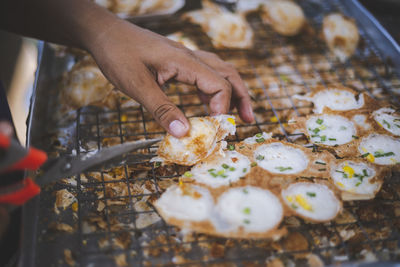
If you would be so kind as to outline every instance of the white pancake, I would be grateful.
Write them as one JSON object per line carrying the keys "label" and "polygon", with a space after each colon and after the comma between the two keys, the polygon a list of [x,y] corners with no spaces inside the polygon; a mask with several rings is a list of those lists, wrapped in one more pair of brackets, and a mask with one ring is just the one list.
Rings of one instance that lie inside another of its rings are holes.
{"label": "white pancake", "polygon": [[331,172],[331,177],[334,181],[334,185],[339,189],[351,193],[365,195],[370,195],[375,194],[380,187],[382,182],[377,181],[371,183],[372,178],[376,177],[376,172],[374,168],[363,162],[346,161],[332,167]]}
{"label": "white pancake", "polygon": [[353,123],[343,116],[323,114],[319,116],[312,116],[307,120],[306,124],[306,128],[310,137],[311,142],[317,144],[322,144],[330,146],[346,144],[352,141],[354,136],[358,136],[357,135],[356,129]]}
{"label": "white pancake", "polygon": [[196,182],[204,184],[214,188],[230,184],[237,181],[242,177],[243,177],[250,171],[251,167],[251,163],[249,159],[245,156],[235,151],[227,151],[222,155],[218,155],[207,158],[206,160],[194,166],[191,170],[191,176]]}
{"label": "white pancake", "polygon": [[238,14],[234,14],[219,7],[219,6],[207,1],[203,1],[203,9],[189,12],[184,14],[183,17],[194,23],[199,24],[209,37],[216,48],[250,48],[253,44],[253,31],[243,15]]}
{"label": "white pancake", "polygon": [[173,163],[190,166],[195,164],[210,155],[217,148],[217,143],[230,134],[235,134],[236,129],[234,117],[229,115],[220,115],[213,117],[194,117],[189,119],[191,126],[189,134],[181,138],[176,138],[169,134],[167,134],[163,141],[160,144],[158,151],[158,157],[153,158],[152,162],[156,161],[169,163]]}
{"label": "white pancake", "polygon": [[191,186],[183,184],[179,186],[174,185],[168,188],[155,203],[155,205],[162,216],[167,219],[172,218],[187,221],[205,221],[210,218],[214,205],[213,198],[207,189],[197,186]]}
{"label": "white pancake", "polygon": [[382,108],[373,112],[373,116],[376,122],[387,131],[393,134],[393,135],[400,136],[400,115],[395,113],[396,112],[394,109],[390,108]]}
{"label": "white pancake", "polygon": [[271,0],[266,2],[263,8],[264,13],[262,13],[262,17],[264,22],[269,23],[274,30],[278,33],[285,36],[293,36],[299,33],[304,25],[306,20],[303,11],[300,6],[296,3],[291,1],[283,0]]}
{"label": "white pancake", "polygon": [[376,164],[381,165],[394,165],[400,163],[400,139],[396,139],[392,137],[385,135],[376,134],[372,134],[367,137],[363,138],[360,143],[358,149],[361,155],[369,161]]}
{"label": "white pancake", "polygon": [[364,95],[360,93],[360,97],[356,100],[356,94],[348,90],[334,89],[325,89],[327,90],[322,90],[314,94],[312,97],[308,96],[304,96],[296,95],[295,98],[296,98],[313,102],[314,106],[313,113],[321,114],[326,106],[327,107],[332,110],[336,110],[341,111],[349,110],[358,109],[364,106]]}
{"label": "white pancake", "polygon": [[308,159],[304,152],[298,149],[277,142],[275,143],[267,144],[259,146],[254,152],[254,158],[257,162],[258,166],[273,173],[286,174],[292,174],[300,172],[307,168],[308,163]]}
{"label": "white pancake", "polygon": [[326,185],[314,183],[302,182],[290,184],[285,190],[284,188],[281,193],[285,203],[293,212],[302,217],[315,221],[327,221],[335,218],[338,213],[341,209],[341,203],[332,191]]}
{"label": "white pancake", "polygon": [[235,231],[242,229],[246,232],[264,232],[272,229],[278,225],[282,219],[283,213],[283,208],[278,198],[272,193],[270,191],[255,187],[249,186],[229,189],[220,196],[217,202],[216,209],[216,213],[218,216],[213,221],[216,229],[220,231]]}
{"label": "white pancake", "polygon": [[331,51],[339,60],[343,62],[354,53],[357,47],[359,39],[359,35],[357,26],[353,20],[338,13],[334,13],[327,16],[323,19],[323,35],[326,42],[328,46]]}

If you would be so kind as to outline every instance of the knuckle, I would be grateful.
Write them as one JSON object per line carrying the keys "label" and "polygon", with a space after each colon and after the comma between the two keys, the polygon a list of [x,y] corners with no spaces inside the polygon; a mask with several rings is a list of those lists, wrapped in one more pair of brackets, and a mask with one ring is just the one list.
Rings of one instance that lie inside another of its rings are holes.
{"label": "knuckle", "polygon": [[154,112],[154,117],[160,121],[164,121],[168,116],[170,114],[177,109],[176,106],[171,103],[165,103],[156,108]]}

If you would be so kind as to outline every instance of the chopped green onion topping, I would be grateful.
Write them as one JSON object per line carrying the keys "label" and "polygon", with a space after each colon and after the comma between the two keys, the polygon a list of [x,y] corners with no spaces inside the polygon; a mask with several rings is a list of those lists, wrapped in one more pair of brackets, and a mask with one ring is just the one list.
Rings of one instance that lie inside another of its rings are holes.
{"label": "chopped green onion topping", "polygon": [[213,167],[212,169],[208,169],[208,172],[214,172],[215,170]]}
{"label": "chopped green onion topping", "polygon": [[360,155],[364,158],[366,157],[371,154],[368,152],[367,153]]}
{"label": "chopped green onion topping", "polygon": [[247,172],[247,168],[243,168],[242,171],[243,173]]}
{"label": "chopped green onion topping", "polygon": [[283,172],[287,170],[292,170],[293,168],[289,166],[290,167],[285,167],[279,166],[274,168],[278,170],[281,172]]}
{"label": "chopped green onion topping", "polygon": [[315,161],[316,164],[325,165],[327,164],[324,162],[319,161]]}
{"label": "chopped green onion topping", "polygon": [[245,148],[245,146],[239,146],[239,149],[241,149]]}
{"label": "chopped green onion topping", "polygon": [[193,176],[194,175],[190,172],[188,171],[187,170],[184,174],[185,177],[189,177],[189,178]]}
{"label": "chopped green onion topping", "polygon": [[155,162],[155,167],[160,167],[161,166],[161,162]]}
{"label": "chopped green onion topping", "polygon": [[338,139],[334,138],[328,138],[329,141],[336,141]]}
{"label": "chopped green onion topping", "polygon": [[363,174],[364,176],[368,176],[368,174],[366,170],[366,169],[361,170],[363,171]]}
{"label": "chopped green onion topping", "polygon": [[256,158],[256,160],[263,160],[265,157],[261,155],[258,155]]}
{"label": "chopped green onion topping", "polygon": [[386,126],[387,124],[387,128],[390,129],[390,124],[385,120],[383,120],[383,122]]}
{"label": "chopped green onion topping", "polygon": [[321,136],[321,140],[322,142],[326,141],[326,136],[324,135],[325,136]]}
{"label": "chopped green onion topping", "polygon": [[323,120],[319,118],[318,118],[316,122],[316,123],[321,125],[323,122]]}
{"label": "chopped green onion topping", "polygon": [[228,144],[228,150],[231,151],[235,150],[235,146],[230,144],[229,146]]}
{"label": "chopped green onion topping", "polygon": [[316,197],[316,193],[314,192],[306,192],[307,195],[311,197]]}
{"label": "chopped green onion topping", "polygon": [[362,182],[358,182],[354,185],[357,187],[362,184],[360,183]]}
{"label": "chopped green onion topping", "polygon": [[318,171],[326,171],[326,168],[320,168],[322,169],[318,169]]}
{"label": "chopped green onion topping", "polygon": [[235,171],[237,169],[233,167],[231,167],[230,166],[229,171]]}
{"label": "chopped green onion topping", "polygon": [[393,152],[382,153],[378,151],[377,150],[374,154],[374,157],[379,158],[379,157],[383,157],[392,156],[396,154]]}
{"label": "chopped green onion topping", "polygon": [[221,175],[221,177],[224,173],[225,175],[225,170],[219,170],[217,173],[217,175]]}
{"label": "chopped green onion topping", "polygon": [[222,163],[222,167],[225,169],[228,169],[229,167],[229,165],[228,165],[224,163],[223,165]]}
{"label": "chopped green onion topping", "polygon": [[316,134],[320,132],[320,129],[318,128],[316,128],[311,131],[314,132]]}
{"label": "chopped green onion topping", "polygon": [[340,130],[346,130],[348,128],[344,126],[342,126],[341,125]]}
{"label": "chopped green onion topping", "polygon": [[218,175],[216,173],[212,172],[210,172],[210,175],[214,177],[215,179]]}
{"label": "chopped green onion topping", "polygon": [[359,137],[354,135],[352,135],[352,138],[357,139],[359,139]]}
{"label": "chopped green onion topping", "polygon": [[257,166],[257,162],[252,162],[251,165],[251,167],[253,167]]}
{"label": "chopped green onion topping", "polygon": [[287,83],[290,81],[290,80],[288,76],[284,74],[281,74],[280,76],[281,80]]}
{"label": "chopped green onion topping", "polygon": [[248,194],[249,193],[246,187],[245,189],[244,187],[243,192],[244,194]]}
{"label": "chopped green onion topping", "polygon": [[261,143],[265,141],[266,140],[262,137],[257,139],[256,140],[257,143]]}
{"label": "chopped green onion topping", "polygon": [[251,209],[248,207],[247,207],[243,209],[243,213],[246,214],[250,214],[251,213]]}
{"label": "chopped green onion topping", "polygon": [[250,224],[250,220],[246,219],[245,219],[242,221],[246,224]]}
{"label": "chopped green onion topping", "polygon": [[257,133],[255,136],[258,138],[262,137],[262,133]]}
{"label": "chopped green onion topping", "polygon": [[298,209],[298,207],[294,204],[293,204],[290,206],[294,209]]}

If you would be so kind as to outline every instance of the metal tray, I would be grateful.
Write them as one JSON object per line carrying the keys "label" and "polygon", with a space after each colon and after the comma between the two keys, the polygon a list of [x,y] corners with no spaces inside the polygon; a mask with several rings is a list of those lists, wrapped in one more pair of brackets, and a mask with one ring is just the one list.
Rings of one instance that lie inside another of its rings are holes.
{"label": "metal tray", "polygon": [[[276,259],[287,265],[308,266],[313,259],[320,259],[324,265],[347,264],[351,265],[363,262],[400,261],[400,177],[397,172],[384,185],[377,197],[372,201],[345,202],[343,215],[330,223],[313,224],[294,217],[282,221],[289,229],[290,235],[278,242],[263,240],[233,240],[198,234],[183,237],[177,228],[168,225],[161,220],[144,228],[138,227],[137,217],[146,214],[157,214],[151,207],[146,211],[138,211],[133,207],[145,197],[159,197],[163,183],[176,179],[185,170],[177,166],[171,167],[174,173],[166,175],[149,163],[128,162],[121,166],[125,178],[111,183],[124,183],[128,187],[137,183],[149,183],[155,187],[154,192],[136,195],[130,192],[124,196],[108,197],[102,200],[125,200],[128,204],[121,210],[109,205],[98,215],[95,211],[99,200],[91,194],[97,190],[105,192],[108,182],[104,181],[105,171],[98,170],[102,181],[83,182],[82,175],[76,176],[77,185],[67,188],[77,194],[78,208],[75,219],[70,209],[56,215],[53,210],[55,190],[66,188],[65,184],[58,183],[43,190],[42,194],[23,207],[23,233],[21,258],[19,262],[21,266],[68,266],[65,261],[64,250],[69,248],[76,264],[80,266],[115,266],[115,257],[122,257],[132,266],[176,265],[201,266],[262,266]],[[255,47],[251,50],[214,50],[207,36],[202,33],[199,27],[183,23],[174,18],[166,23],[154,22],[146,26],[163,34],[180,29],[195,40],[202,49],[213,51],[226,60],[236,65],[252,91],[256,122],[250,125],[239,124],[237,135],[228,142],[236,142],[252,134],[262,131],[273,131],[278,137],[291,141],[293,137],[284,131],[284,123],[289,115],[304,115],[311,112],[311,106],[302,104],[291,98],[293,94],[302,91],[307,92],[315,83],[327,86],[332,83],[339,83],[365,91],[376,98],[390,100],[399,104],[400,86],[400,49],[390,36],[371,15],[356,1],[339,0],[334,1],[310,0],[299,1],[314,28],[320,28],[323,15],[333,11],[338,11],[356,18],[364,44],[348,62],[341,64],[332,57],[319,39],[283,38],[262,25],[258,16],[250,15],[248,19],[256,34]],[[57,86],[61,75],[74,61],[74,56],[56,57],[54,51],[44,44],[42,48],[40,66],[36,76],[36,87],[30,110],[28,143],[53,153],[60,144],[50,142],[52,136],[62,130],[65,134],[62,153],[72,153],[73,148],[79,153],[87,153],[81,146],[93,141],[99,149],[111,141],[116,142],[161,136],[163,131],[141,107],[128,109],[108,110],[85,108],[78,110],[67,120],[55,121],[53,111],[57,109]],[[170,84],[165,87],[166,92],[188,116],[206,115],[207,109],[197,100],[195,88],[176,84]],[[75,228],[74,234],[51,230],[52,222],[66,222]],[[87,220],[103,219],[106,227],[87,232]],[[117,246],[113,240],[123,237],[127,246]],[[122,227],[113,228],[114,220],[120,220]],[[278,91],[270,88],[271,81],[279,87]],[[136,174],[142,170],[146,170],[145,175],[138,178]]]}

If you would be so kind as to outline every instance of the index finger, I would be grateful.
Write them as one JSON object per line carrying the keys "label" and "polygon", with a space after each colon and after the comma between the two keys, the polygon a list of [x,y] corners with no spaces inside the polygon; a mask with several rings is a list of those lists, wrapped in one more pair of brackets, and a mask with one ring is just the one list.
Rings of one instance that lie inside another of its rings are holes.
{"label": "index finger", "polygon": [[215,54],[204,51],[199,51],[194,52],[204,63],[208,65],[214,69],[222,76],[229,81],[232,86],[232,91],[233,103],[237,107],[240,117],[246,122],[252,122],[254,119],[253,111],[252,110],[250,97],[247,88],[236,69],[230,64],[223,61]]}
{"label": "index finger", "polygon": [[[169,62],[159,74],[158,72],[159,78],[158,76],[159,83],[162,83],[172,77],[173,77],[178,81],[198,86],[199,90],[210,97],[209,105],[211,110],[212,115],[228,113],[230,105],[232,90],[231,84],[215,70],[200,60],[191,52],[187,52],[179,54],[179,58],[173,62]],[[171,76],[171,69],[175,69],[175,73]]]}

